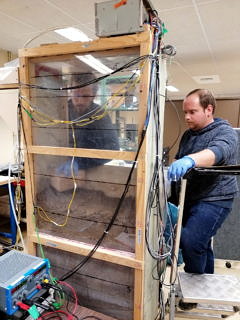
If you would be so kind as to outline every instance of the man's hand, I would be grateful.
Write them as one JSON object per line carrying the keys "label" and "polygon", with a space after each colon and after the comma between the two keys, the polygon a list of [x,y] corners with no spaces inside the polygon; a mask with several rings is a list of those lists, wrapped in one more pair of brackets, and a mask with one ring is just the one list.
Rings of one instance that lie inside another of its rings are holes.
{"label": "man's hand", "polygon": [[[72,162],[72,159],[69,159],[58,167],[56,168],[55,175],[51,177],[51,184],[53,188],[60,192],[61,192],[74,189],[74,182],[72,178],[80,179],[85,176],[85,171],[83,176],[82,171],[83,170],[79,170],[78,163],[75,161]],[[79,185],[83,182],[79,182],[78,185]]]}
{"label": "man's hand", "polygon": [[195,166],[195,162],[192,158],[188,156],[184,156],[184,157],[178,160],[174,161],[171,165],[168,170],[168,179],[173,181],[177,181],[184,176],[187,171]]}
{"label": "man's hand", "polygon": [[[50,180],[50,182],[53,188],[59,192],[65,192],[63,191],[73,190],[74,186],[74,180],[71,178],[67,178],[60,176],[52,176]],[[77,187],[80,188],[86,188],[88,185],[86,181],[86,171],[84,170],[79,170],[76,176],[74,177],[76,178],[75,182],[77,183]]]}
{"label": "man's hand", "polygon": [[62,176],[68,177],[72,177],[72,172],[74,176],[77,175],[79,169],[78,164],[75,160],[72,164],[72,160],[67,160],[67,161],[59,166],[56,170],[56,174]]}

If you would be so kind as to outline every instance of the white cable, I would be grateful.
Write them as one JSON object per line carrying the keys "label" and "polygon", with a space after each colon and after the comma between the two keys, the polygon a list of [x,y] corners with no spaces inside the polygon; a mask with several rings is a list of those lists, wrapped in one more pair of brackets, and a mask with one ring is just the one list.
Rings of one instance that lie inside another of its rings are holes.
{"label": "white cable", "polygon": [[39,37],[49,32],[64,28],[66,28],[62,26],[60,27],[52,27],[44,30],[40,32],[36,35],[33,37],[29,39],[24,43],[23,48],[27,48],[27,47],[32,41],[37,39]]}
{"label": "white cable", "polygon": [[11,165],[9,162],[8,175],[8,186],[10,202],[12,210],[16,224],[20,237],[23,248],[24,253],[25,251],[25,246],[22,234],[21,229],[19,225],[20,221],[19,223],[16,215],[16,213],[14,203],[12,195],[11,186],[11,178],[10,180],[11,176],[10,177],[11,169]]}

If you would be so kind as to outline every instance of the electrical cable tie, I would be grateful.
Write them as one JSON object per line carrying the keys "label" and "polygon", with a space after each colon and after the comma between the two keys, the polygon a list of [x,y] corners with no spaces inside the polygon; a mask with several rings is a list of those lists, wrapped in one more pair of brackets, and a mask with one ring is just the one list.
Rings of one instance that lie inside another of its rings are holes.
{"label": "electrical cable tie", "polygon": [[37,319],[39,318],[40,314],[36,306],[37,305],[33,305],[28,309],[28,313],[32,316],[32,318],[36,320]]}
{"label": "electrical cable tie", "polygon": [[61,308],[62,304],[61,303],[53,302],[52,305],[53,306],[55,310],[59,310]]}

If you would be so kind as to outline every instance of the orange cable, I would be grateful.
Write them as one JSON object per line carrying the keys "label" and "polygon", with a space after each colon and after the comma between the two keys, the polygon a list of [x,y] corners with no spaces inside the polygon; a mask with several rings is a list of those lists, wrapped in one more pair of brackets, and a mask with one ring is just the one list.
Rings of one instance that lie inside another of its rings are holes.
{"label": "orange cable", "polygon": [[116,9],[123,5],[126,5],[127,4],[127,0],[121,0],[121,1],[115,4],[114,7]]}

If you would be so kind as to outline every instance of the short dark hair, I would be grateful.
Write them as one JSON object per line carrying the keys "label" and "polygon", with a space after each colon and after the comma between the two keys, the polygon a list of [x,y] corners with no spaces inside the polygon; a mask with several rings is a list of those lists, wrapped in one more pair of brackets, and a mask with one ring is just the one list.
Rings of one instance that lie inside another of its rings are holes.
{"label": "short dark hair", "polygon": [[197,94],[199,98],[200,105],[205,109],[209,106],[207,105],[212,105],[213,109],[213,113],[214,113],[216,106],[216,101],[211,91],[207,89],[194,89],[185,96],[187,97],[191,96],[189,95]]}
{"label": "short dark hair", "polygon": [[83,85],[89,83],[87,82],[91,82],[93,83],[85,86],[91,86],[92,90],[93,88],[93,93],[96,94],[98,89],[98,83],[94,81],[97,79],[97,78],[94,73],[88,72],[84,72],[86,73],[80,73],[72,74],[71,77],[71,81],[80,84],[78,85]]}

